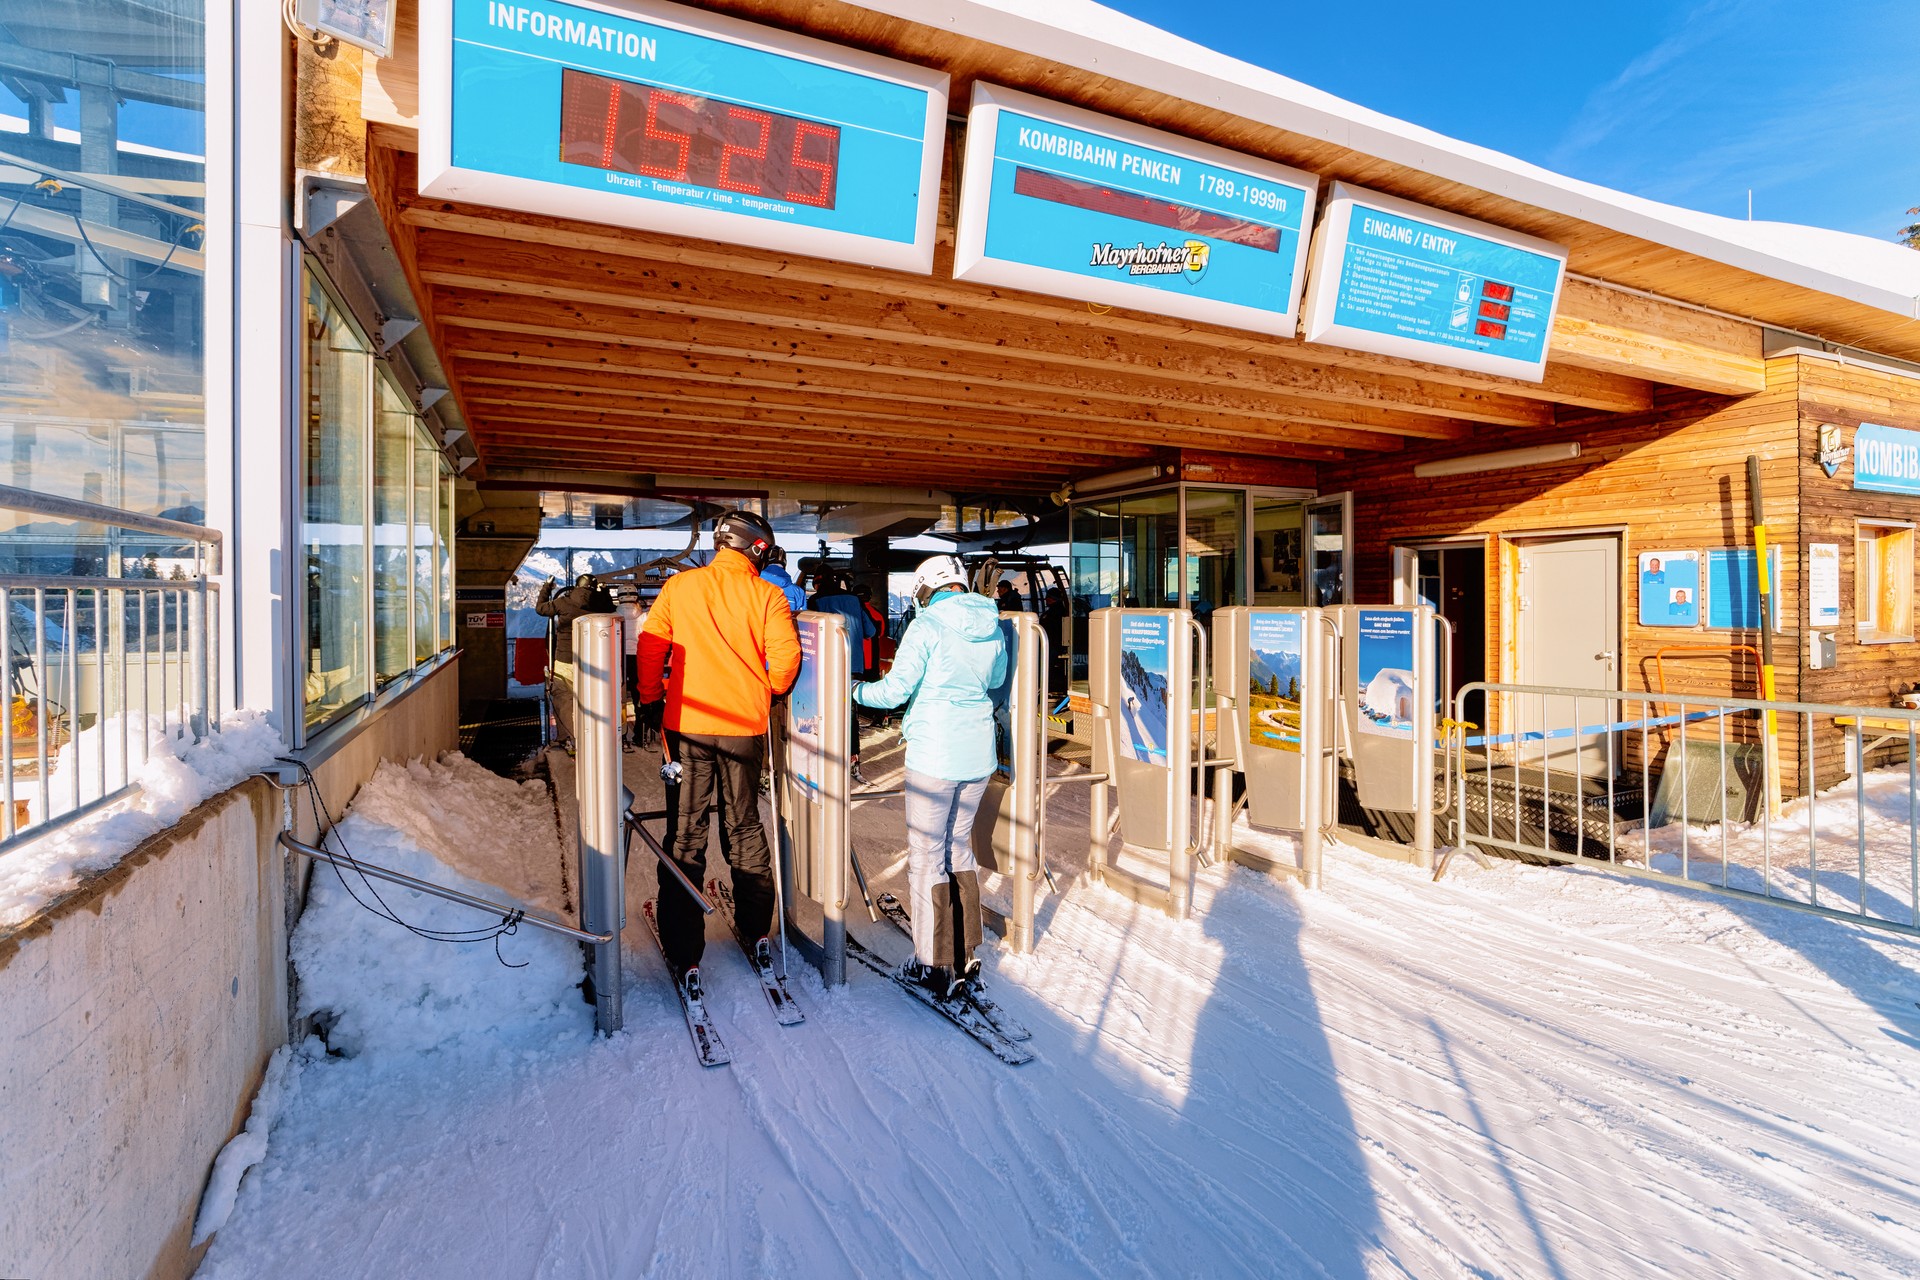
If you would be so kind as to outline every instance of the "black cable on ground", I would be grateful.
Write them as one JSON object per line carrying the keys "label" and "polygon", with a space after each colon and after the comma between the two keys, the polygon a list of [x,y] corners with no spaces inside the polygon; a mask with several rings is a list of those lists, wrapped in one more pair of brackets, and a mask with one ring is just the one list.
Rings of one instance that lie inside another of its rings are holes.
{"label": "black cable on ground", "polygon": [[518,908],[510,910],[497,925],[471,930],[435,930],[422,928],[400,917],[384,900],[371,879],[353,856],[334,824],[311,768],[302,761],[282,756],[275,761],[294,765],[301,773],[322,849],[330,836],[337,844],[340,855],[357,871],[364,886],[378,905],[371,905],[360,896],[346,879],[338,863],[329,863],[342,887],[357,904],[374,915],[399,925],[421,938],[434,942],[465,943],[492,940],[497,960],[505,967],[512,969],[527,967],[530,962],[506,962],[499,948],[499,937],[515,935],[526,911]]}

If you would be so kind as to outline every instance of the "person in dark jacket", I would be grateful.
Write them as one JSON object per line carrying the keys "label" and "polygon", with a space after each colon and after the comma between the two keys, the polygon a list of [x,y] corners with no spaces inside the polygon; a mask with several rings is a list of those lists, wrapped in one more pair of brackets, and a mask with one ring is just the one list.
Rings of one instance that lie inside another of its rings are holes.
{"label": "person in dark jacket", "polygon": [[[876,628],[844,576],[823,570],[816,578],[818,589],[808,602],[810,611],[839,613],[845,620],[849,646],[849,669],[854,683],[867,679],[865,662],[866,642],[876,634]],[[853,780],[864,785],[866,781],[860,770],[860,720],[856,703],[850,717]]]}
{"label": "person in dark jacket", "polygon": [[555,726],[554,737],[571,751],[575,737],[575,668],[572,636],[574,620],[582,615],[616,612],[616,605],[610,592],[590,573],[582,573],[566,591],[555,593],[553,579],[542,584],[534,606],[537,614],[553,619],[554,635],[552,647],[554,658],[548,669],[547,694],[549,709]]}
{"label": "person in dark jacket", "polygon": [[885,615],[872,601],[872,588],[864,584],[855,588],[855,594],[873,627],[873,632],[865,642],[864,676],[857,677],[872,682],[880,677],[880,669],[887,632],[887,621]]}

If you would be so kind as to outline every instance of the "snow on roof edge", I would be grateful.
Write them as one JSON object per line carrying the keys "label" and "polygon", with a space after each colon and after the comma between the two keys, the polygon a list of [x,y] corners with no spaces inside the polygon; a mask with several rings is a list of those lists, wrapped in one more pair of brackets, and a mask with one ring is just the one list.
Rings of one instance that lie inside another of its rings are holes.
{"label": "snow on roof edge", "polygon": [[1795,224],[1746,222],[1661,203],[1580,180],[1394,118],[1192,42],[1089,0],[1047,0],[1038,12],[1024,0],[860,0],[863,7],[919,24],[1052,59],[1446,178],[1714,261],[1909,318],[1920,318],[1920,254],[1894,242]]}

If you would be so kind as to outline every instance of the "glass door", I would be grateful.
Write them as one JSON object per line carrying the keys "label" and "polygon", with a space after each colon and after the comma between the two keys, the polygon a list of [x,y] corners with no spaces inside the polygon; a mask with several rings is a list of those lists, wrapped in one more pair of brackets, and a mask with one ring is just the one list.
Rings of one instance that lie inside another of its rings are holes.
{"label": "glass door", "polygon": [[1352,597],[1352,553],[1351,548],[1352,494],[1345,492],[1309,501],[1306,505],[1304,517],[1309,603],[1315,607],[1349,603]]}

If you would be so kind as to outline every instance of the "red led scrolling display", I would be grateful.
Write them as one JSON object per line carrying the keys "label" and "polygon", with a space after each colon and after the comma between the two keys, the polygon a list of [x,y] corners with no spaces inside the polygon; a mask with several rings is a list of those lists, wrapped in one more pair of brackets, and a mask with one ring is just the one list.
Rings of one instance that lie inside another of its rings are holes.
{"label": "red led scrolling display", "polygon": [[827,209],[835,207],[840,130],[834,126],[733,103],[567,69],[563,73],[560,158],[565,162]]}

